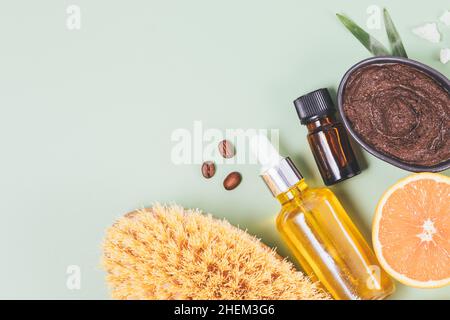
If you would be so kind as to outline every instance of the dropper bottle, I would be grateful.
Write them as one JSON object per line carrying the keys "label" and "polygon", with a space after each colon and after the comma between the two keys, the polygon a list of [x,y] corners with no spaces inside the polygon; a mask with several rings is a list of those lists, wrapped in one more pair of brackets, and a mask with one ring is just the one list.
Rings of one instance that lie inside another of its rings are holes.
{"label": "dropper bottle", "polygon": [[261,166],[261,176],[272,193],[282,205],[281,210],[276,219],[277,228],[284,240],[306,273],[311,277],[320,281],[326,290],[336,299],[342,300],[369,299],[383,299],[392,293],[395,289],[393,282],[381,268],[373,252],[349,217],[333,192],[327,188],[309,188],[304,179],[290,158],[282,158],[265,135],[255,135],[250,141],[251,148]]}

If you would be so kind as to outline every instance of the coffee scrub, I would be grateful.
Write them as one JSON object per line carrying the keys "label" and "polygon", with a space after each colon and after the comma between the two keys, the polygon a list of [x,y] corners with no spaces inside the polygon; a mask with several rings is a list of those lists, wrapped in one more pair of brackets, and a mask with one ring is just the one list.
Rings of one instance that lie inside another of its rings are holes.
{"label": "coffee scrub", "polygon": [[430,167],[447,161],[450,157],[450,93],[432,78],[423,72],[411,66],[399,63],[385,63],[368,65],[355,70],[350,76],[344,88],[343,111],[351,126],[358,136],[375,149],[408,164]]}

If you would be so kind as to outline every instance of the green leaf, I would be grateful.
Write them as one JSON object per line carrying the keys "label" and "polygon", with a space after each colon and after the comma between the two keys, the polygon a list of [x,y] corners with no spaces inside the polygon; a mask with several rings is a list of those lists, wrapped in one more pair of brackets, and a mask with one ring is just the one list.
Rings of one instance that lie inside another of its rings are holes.
{"label": "green leaf", "polygon": [[371,53],[377,56],[390,55],[389,51],[383,46],[383,44],[369,34],[360,27],[354,22],[350,19],[345,16],[340,14],[336,14],[339,19],[343,24]]}
{"label": "green leaf", "polygon": [[408,57],[400,36],[386,8],[383,10],[384,16],[384,21],[387,34],[390,44],[392,52],[393,55],[407,58]]}

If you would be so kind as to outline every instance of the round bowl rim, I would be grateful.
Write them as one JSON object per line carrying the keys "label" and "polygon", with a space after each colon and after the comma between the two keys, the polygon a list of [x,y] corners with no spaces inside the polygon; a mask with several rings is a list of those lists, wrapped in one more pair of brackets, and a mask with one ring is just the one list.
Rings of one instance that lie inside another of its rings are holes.
{"label": "round bowl rim", "polygon": [[383,153],[377,150],[365,142],[353,129],[343,110],[343,99],[345,87],[349,78],[353,72],[362,67],[374,64],[399,63],[413,67],[427,74],[437,82],[450,93],[450,80],[444,75],[438,71],[422,63],[408,58],[389,56],[378,56],[365,59],[355,64],[345,73],[340,82],[337,94],[337,100],[338,110],[345,127],[355,141],[368,152],[374,156],[390,164],[402,169],[413,172],[439,172],[450,168],[450,159],[436,165],[430,166],[413,165],[402,161],[389,155]]}

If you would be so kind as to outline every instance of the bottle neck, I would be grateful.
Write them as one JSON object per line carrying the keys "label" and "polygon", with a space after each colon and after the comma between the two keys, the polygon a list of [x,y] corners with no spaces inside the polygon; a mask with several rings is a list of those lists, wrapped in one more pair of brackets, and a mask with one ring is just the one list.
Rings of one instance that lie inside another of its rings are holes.
{"label": "bottle neck", "polygon": [[301,179],[301,180],[285,192],[281,193],[278,195],[276,197],[281,204],[282,205],[284,205],[289,202],[297,198],[297,199],[302,197],[303,192],[308,188],[308,186],[305,181],[305,179]]}
{"label": "bottle neck", "polygon": [[309,132],[313,132],[325,126],[333,125],[335,121],[334,117],[331,115],[326,115],[320,118],[319,118],[307,123],[306,126]]}
{"label": "bottle neck", "polygon": [[286,192],[298,183],[303,177],[289,157],[281,159],[278,163],[261,173],[261,177],[275,197],[281,194]]}

